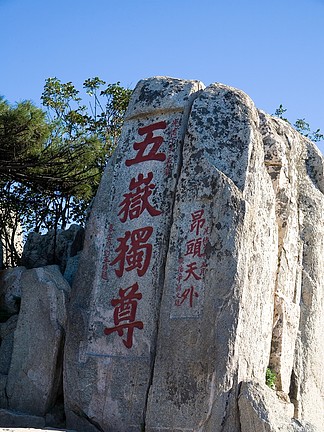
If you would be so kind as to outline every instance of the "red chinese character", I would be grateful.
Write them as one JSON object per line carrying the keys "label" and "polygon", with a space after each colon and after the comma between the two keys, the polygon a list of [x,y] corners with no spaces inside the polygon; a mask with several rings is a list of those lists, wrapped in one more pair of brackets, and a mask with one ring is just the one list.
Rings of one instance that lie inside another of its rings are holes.
{"label": "red chinese character", "polygon": [[185,273],[187,273],[187,277],[183,280],[185,281],[188,280],[190,276],[193,276],[196,280],[200,280],[202,278],[194,272],[197,270],[197,266],[196,262],[194,262],[192,263],[187,264],[187,270],[185,270]]}
{"label": "red chinese character", "polygon": [[190,232],[194,232],[192,231],[196,230],[196,235],[199,235],[199,229],[203,227],[205,223],[205,219],[203,218],[202,217],[204,213],[204,211],[205,210],[201,209],[191,214],[192,220],[190,228]]}
{"label": "red chinese character", "polygon": [[128,349],[132,347],[133,341],[133,336],[134,328],[143,329],[144,326],[142,321],[135,321],[138,300],[142,299],[142,294],[139,292],[137,292],[138,288],[138,284],[137,283],[125,289],[119,289],[119,298],[115,299],[112,299],[111,304],[114,308],[114,321],[115,327],[109,328],[104,328],[104,334],[109,335],[116,331],[121,338],[124,334],[124,331],[127,331],[126,339],[122,339],[124,344]]}
{"label": "red chinese character", "polygon": [[143,276],[146,272],[150,263],[152,252],[152,245],[147,243],[153,231],[153,227],[145,227],[132,231],[126,231],[124,237],[116,239],[120,242],[120,244],[115,251],[119,253],[115,259],[109,264],[112,265],[119,263],[119,269],[115,269],[116,276],[121,277],[125,271],[130,271],[136,269],[139,277]]}
{"label": "red chinese character", "polygon": [[181,293],[177,293],[177,298],[175,301],[175,305],[177,306],[181,306],[185,301],[187,298],[189,301],[189,307],[193,307],[193,301],[194,297],[199,297],[199,294],[196,292],[194,287],[192,285],[191,287],[184,290],[182,294]]}
{"label": "red chinese character", "polygon": [[118,215],[122,215],[120,219],[123,223],[129,218],[130,220],[138,218],[146,209],[151,216],[156,216],[161,214],[162,212],[152,207],[148,200],[156,184],[150,183],[153,178],[153,173],[149,172],[146,178],[142,173],[139,173],[137,180],[133,177],[130,183],[129,190],[134,192],[127,193],[123,195],[125,198],[119,205],[119,207],[122,207]]}
{"label": "red chinese character", "polygon": [[[138,163],[147,161],[152,160],[163,161],[166,159],[166,155],[162,152],[158,153],[158,151],[163,142],[163,136],[153,136],[153,131],[160,129],[165,129],[167,125],[165,121],[161,121],[145,127],[139,128],[138,131],[139,135],[146,135],[143,142],[135,142],[133,145],[134,150],[138,151],[134,159],[129,159],[125,161],[126,166],[130,166]],[[149,149],[148,146],[152,146]]]}
{"label": "red chinese character", "polygon": [[194,256],[193,257],[197,256],[200,257],[204,256],[204,252],[203,251],[204,245],[202,237],[197,239],[194,239],[187,242],[186,245],[186,252],[185,256],[190,255]]}

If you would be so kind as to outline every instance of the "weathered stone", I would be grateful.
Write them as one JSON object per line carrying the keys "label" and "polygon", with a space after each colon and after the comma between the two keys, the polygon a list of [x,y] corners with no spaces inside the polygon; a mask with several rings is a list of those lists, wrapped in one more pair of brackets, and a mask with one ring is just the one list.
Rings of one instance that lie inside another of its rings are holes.
{"label": "weathered stone", "polygon": [[65,270],[63,275],[64,277],[70,285],[71,287],[78,269],[80,258],[80,253],[78,253],[78,254],[74,256],[69,258],[67,261]]}
{"label": "weathered stone", "polygon": [[60,432],[77,432],[77,431],[58,428],[47,427],[44,429],[28,428],[22,427],[24,428],[1,428],[0,426],[0,432],[41,432],[45,430],[47,431],[50,430]]}
{"label": "weathered stone", "polygon": [[304,168],[304,175],[300,183],[300,194],[299,198],[300,214],[301,236],[303,243],[303,265],[299,331],[297,340],[294,367],[292,377],[291,394],[296,402],[296,418],[305,419],[322,431],[324,423],[324,373],[323,369],[324,349],[323,339],[324,317],[323,309],[324,301],[324,279],[323,275],[324,263],[324,199],[323,176],[318,183],[316,176],[316,166],[321,165],[323,173],[324,160],[314,144],[305,140],[306,158]]}
{"label": "weathered stone", "polygon": [[300,235],[298,200],[300,176],[300,170],[302,161],[301,142],[301,137],[282,120],[273,118],[260,111],[260,129],[262,133],[265,152],[265,163],[272,180],[273,187],[276,195],[276,213],[278,228],[278,265],[274,304],[274,318],[270,367],[276,374],[276,388],[288,394],[290,386],[292,369],[294,360],[294,352],[299,324],[302,271],[302,255],[303,247]]}
{"label": "weathered stone", "polygon": [[22,256],[22,264],[29,269],[55,264],[59,265],[61,272],[64,272],[68,258],[73,257],[83,248],[84,230],[81,226],[75,224],[66,230],[59,230],[56,232],[52,230],[43,235],[34,232],[30,233],[25,244]]}
{"label": "weathered stone", "polygon": [[274,209],[275,201],[270,179],[264,167],[262,141],[258,129],[258,114],[251,100],[243,92],[218,84],[205,88],[193,105],[184,146],[183,165],[177,191],[160,316],[157,353],[145,427],[147,431],[239,431],[239,419],[235,408],[238,382],[249,377],[264,378],[270,352],[275,276],[277,261],[277,232]]}
{"label": "weathered stone", "polygon": [[295,417],[299,420],[305,419],[320,430],[324,423],[324,377],[323,366],[324,350],[323,341],[324,315],[323,311],[324,297],[324,281],[323,277],[324,259],[324,201],[323,158],[314,144],[299,134],[284,122],[261,113],[261,122],[266,152],[266,162],[277,196],[277,216],[279,228],[279,261],[276,288],[275,315],[271,358],[269,362],[278,375],[277,387],[288,393],[295,406]]}
{"label": "weathered stone", "polygon": [[306,422],[300,422],[292,418],[294,413],[294,404],[288,403],[277,396],[276,392],[270,389],[266,386],[251,382],[242,382],[238,402],[240,417],[240,432],[317,432],[316,428]]}
{"label": "weathered stone", "polygon": [[7,375],[0,374],[0,408],[2,408],[6,409],[8,404],[7,399],[6,393]]}
{"label": "weathered stone", "polygon": [[65,359],[65,396],[67,425],[82,431],[102,430],[126,432],[139,431],[143,427],[148,388],[150,384],[155,348],[158,317],[175,190],[180,165],[181,147],[193,94],[201,88],[201,83],[160,77],[141,81],[135,89],[128,109],[120,142],[105,171],[88,224],[84,250],[73,286]]}
{"label": "weathered stone", "polygon": [[[119,145],[105,172],[88,223],[85,248],[73,286],[65,360],[65,397],[68,425],[80,431],[131,432],[194,432],[322,432],[324,421],[323,329],[324,325],[324,199],[323,159],[314,145],[283,121],[257,111],[252,102],[244,93],[217,83],[200,92],[197,83],[165,78],[155,78],[140,82],[134,92]],[[267,365],[276,372],[276,391],[268,389],[264,384]],[[196,100],[188,116],[192,98]],[[187,129],[183,150],[182,139]]]}
{"label": "weathered stone", "polygon": [[[34,428],[45,428],[45,421],[43,417],[31,415],[24,414],[8,410],[0,409],[0,426],[7,428],[3,430],[11,430],[9,428],[33,428],[33,431],[35,430]],[[17,431],[17,429],[14,430]]]}
{"label": "weathered stone", "polygon": [[0,339],[2,340],[15,331],[17,325],[18,315],[19,314],[15,315],[12,315],[6,322],[0,323]]}
{"label": "weathered stone", "polygon": [[65,426],[65,419],[64,404],[65,403],[61,402],[60,403],[56,403],[55,405],[45,416],[46,428],[51,428],[56,427],[56,428],[60,427],[64,428]]}
{"label": "weathered stone", "polygon": [[78,432],[76,431],[64,429],[50,428],[46,427],[45,429],[27,428],[1,428],[0,426],[0,432],[41,432],[45,430],[50,430],[60,432]]}
{"label": "weathered stone", "polygon": [[27,269],[24,267],[17,267],[13,268],[7,269],[0,272],[0,308],[3,314],[5,313],[9,316],[15,314],[19,312],[21,297],[21,279],[23,274]]}
{"label": "weathered stone", "polygon": [[66,318],[66,302],[70,287],[61,274],[57,265],[49,267],[27,270],[23,274],[21,279],[22,291],[22,302],[14,338],[14,345],[6,389],[8,400],[8,408],[30,414],[43,416],[52,406],[55,401],[61,381],[62,365],[62,348]]}
{"label": "weathered stone", "polygon": [[0,374],[7,375],[10,367],[13,349],[14,343],[14,334],[17,324],[18,319],[18,315],[13,315],[9,320],[4,323],[0,324],[0,336],[1,340],[0,351]]}

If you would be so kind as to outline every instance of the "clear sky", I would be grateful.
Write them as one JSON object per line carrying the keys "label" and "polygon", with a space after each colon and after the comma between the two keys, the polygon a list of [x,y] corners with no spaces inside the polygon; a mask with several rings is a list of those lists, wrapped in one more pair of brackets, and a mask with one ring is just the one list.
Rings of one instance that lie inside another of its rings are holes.
{"label": "clear sky", "polygon": [[[0,46],[1,54],[0,77],[0,93],[11,102],[29,99],[40,105],[40,98],[46,78],[55,76],[64,82],[71,81],[79,88],[85,79],[98,76],[108,82],[120,81],[122,85],[133,88],[139,79],[157,75],[164,75],[189,79],[199,79],[207,85],[213,82],[219,82],[236,87],[246,92],[254,101],[257,107],[272,114],[281,103],[288,109],[287,116],[292,122],[299,118],[306,118],[313,129],[320,128],[324,131],[324,0],[87,0],[0,0]],[[318,146],[324,151],[324,142]]]}

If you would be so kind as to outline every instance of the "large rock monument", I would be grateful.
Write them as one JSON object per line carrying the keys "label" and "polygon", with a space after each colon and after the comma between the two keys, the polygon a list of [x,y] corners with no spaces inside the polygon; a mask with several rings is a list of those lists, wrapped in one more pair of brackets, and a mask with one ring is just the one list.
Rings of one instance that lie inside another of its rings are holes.
{"label": "large rock monument", "polygon": [[88,219],[82,253],[83,231],[76,227],[59,234],[60,242],[54,242],[53,232],[44,237],[31,235],[24,251],[24,266],[0,271],[0,427],[68,428],[78,432],[324,432],[324,176],[324,160],[315,145],[297,132],[286,122],[258,110],[248,96],[239,90],[218,83],[205,87],[201,82],[160,77],[140,81],[132,94],[119,144],[107,166]]}
{"label": "large rock monument", "polygon": [[[69,310],[64,365],[64,395],[67,426],[79,431],[132,432],[197,431],[201,432],[324,431],[324,373],[323,369],[324,287],[324,200],[323,159],[315,145],[292,129],[287,123],[257,110],[249,97],[240,91],[221,84],[214,84],[206,88],[200,82],[158,77],[139,82],[134,91],[126,116],[120,143],[107,167],[94,203],[86,231],[85,244],[73,286]],[[264,384],[267,366],[276,374],[276,389],[271,389]]]}

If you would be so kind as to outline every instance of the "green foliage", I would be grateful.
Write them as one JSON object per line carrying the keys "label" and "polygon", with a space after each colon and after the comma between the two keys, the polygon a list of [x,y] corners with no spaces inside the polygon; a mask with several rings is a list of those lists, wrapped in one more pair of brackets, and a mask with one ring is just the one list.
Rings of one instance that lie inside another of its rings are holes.
{"label": "green foliage", "polygon": [[41,99],[47,111],[43,111],[27,101],[13,106],[0,98],[0,173],[2,193],[0,197],[0,237],[5,249],[8,266],[19,263],[19,255],[14,246],[14,237],[21,227],[23,232],[63,228],[70,222],[84,223],[87,208],[95,194],[105,165],[115,147],[121,131],[124,114],[128,104],[131,91],[122,87],[118,83],[106,85],[104,81],[96,77],[85,81],[83,87],[89,100],[88,105],[83,104],[80,93],[71,82],[63,83],[56,78],[50,78],[46,81]]}
{"label": "green foliage", "polygon": [[[306,122],[305,118],[303,119],[297,119],[293,126],[296,130],[304,136],[308,138],[315,143],[324,140],[324,136],[319,129],[312,131],[308,122]],[[284,108],[282,104],[280,104],[278,108],[275,111],[274,115],[289,123],[290,124],[289,120],[283,116],[287,110],[287,109]]]}
{"label": "green foliage", "polygon": [[275,111],[274,115],[289,123],[288,119],[284,117],[283,118],[284,113],[288,110],[284,108],[282,104],[280,104],[278,108]]}
{"label": "green foliage", "polygon": [[266,370],[266,385],[272,389],[275,389],[276,379],[276,374],[268,367]]}
{"label": "green foliage", "polygon": [[306,119],[297,119],[295,123],[294,124],[295,129],[303,135],[310,139],[310,140],[314,142],[318,142],[324,139],[324,136],[318,128],[316,131],[311,131],[310,125],[304,120]]}

